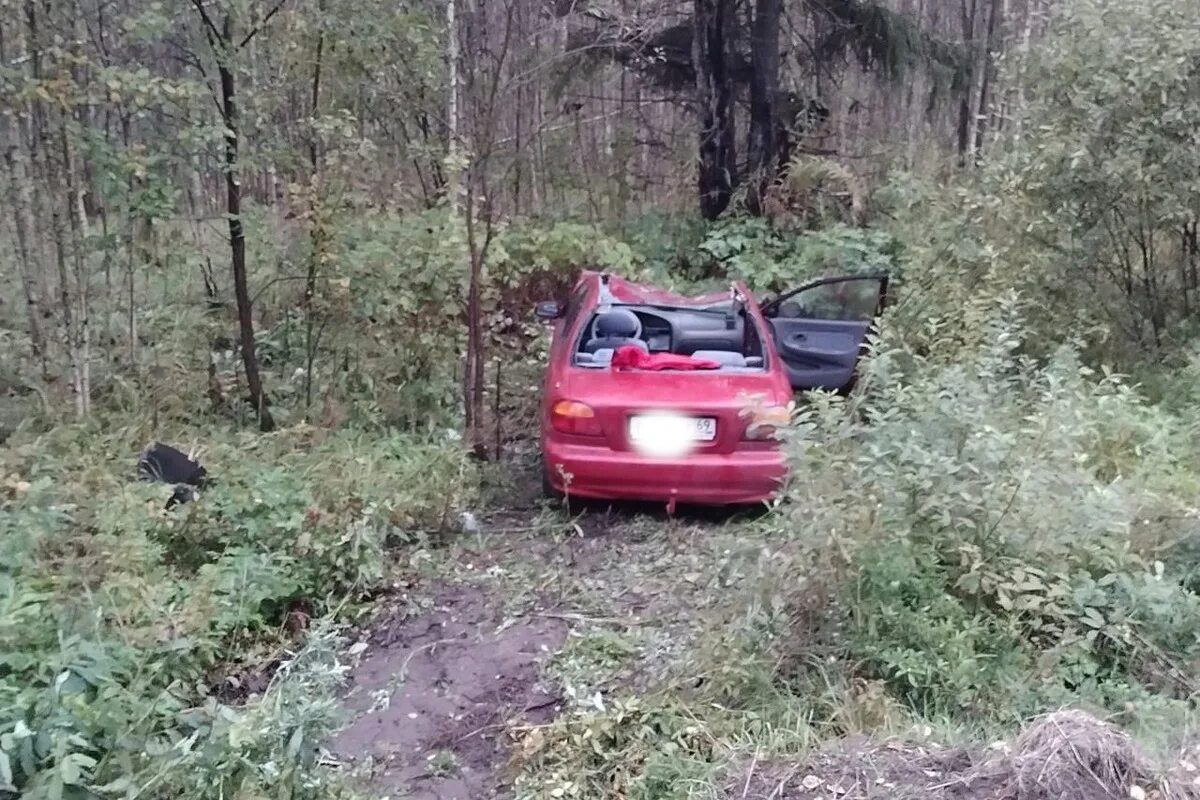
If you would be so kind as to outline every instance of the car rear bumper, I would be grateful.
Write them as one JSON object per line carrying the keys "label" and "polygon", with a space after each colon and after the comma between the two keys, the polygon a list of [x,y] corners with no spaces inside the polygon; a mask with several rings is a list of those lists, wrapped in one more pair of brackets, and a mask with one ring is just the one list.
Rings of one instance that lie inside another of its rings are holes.
{"label": "car rear bumper", "polygon": [[[729,454],[694,454],[675,460],[650,459],[633,452],[616,451],[601,447],[559,442],[552,439],[543,443],[543,456],[549,482],[554,489],[580,498],[641,500],[712,505],[754,504],[769,499],[779,488],[786,471],[782,454],[778,449],[743,450]],[[571,476],[567,487],[562,472]]]}

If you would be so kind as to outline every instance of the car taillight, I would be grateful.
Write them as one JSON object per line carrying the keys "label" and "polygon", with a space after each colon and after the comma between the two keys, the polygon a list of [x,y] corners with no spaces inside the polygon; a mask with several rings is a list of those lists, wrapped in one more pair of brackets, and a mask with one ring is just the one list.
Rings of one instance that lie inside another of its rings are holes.
{"label": "car taillight", "polygon": [[560,432],[577,435],[588,436],[602,436],[602,429],[593,409],[589,406],[578,401],[564,400],[556,403],[551,410],[551,423],[553,428]]}
{"label": "car taillight", "polygon": [[777,439],[779,429],[787,426],[791,420],[791,409],[787,406],[767,406],[748,409],[745,413],[748,422],[744,436],[745,440],[753,440],[757,441]]}

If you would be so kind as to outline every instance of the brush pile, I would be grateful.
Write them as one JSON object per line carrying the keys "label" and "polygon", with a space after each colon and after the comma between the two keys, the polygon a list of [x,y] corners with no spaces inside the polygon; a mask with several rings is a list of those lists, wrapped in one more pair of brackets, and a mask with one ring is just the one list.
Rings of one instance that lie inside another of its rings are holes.
{"label": "brush pile", "polygon": [[920,745],[904,742],[874,743],[862,738],[848,739],[816,753],[807,763],[755,762],[742,768],[740,775],[729,782],[724,797],[730,800],[886,800],[925,798],[932,800],[1197,800],[1200,796],[1200,774],[1194,761],[1181,759],[1167,771],[1155,770],[1127,733],[1082,711],[1067,710],[1048,714],[1034,721],[1011,745],[1000,743],[981,750]]}

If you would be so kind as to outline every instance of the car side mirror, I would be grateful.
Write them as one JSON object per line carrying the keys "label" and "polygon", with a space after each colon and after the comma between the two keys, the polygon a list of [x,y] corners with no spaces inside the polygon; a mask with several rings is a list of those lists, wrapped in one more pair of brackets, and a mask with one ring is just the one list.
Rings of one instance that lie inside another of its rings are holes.
{"label": "car side mirror", "polygon": [[537,303],[535,310],[535,314],[537,318],[545,321],[549,321],[557,319],[562,315],[562,310],[558,302],[554,301],[544,301]]}

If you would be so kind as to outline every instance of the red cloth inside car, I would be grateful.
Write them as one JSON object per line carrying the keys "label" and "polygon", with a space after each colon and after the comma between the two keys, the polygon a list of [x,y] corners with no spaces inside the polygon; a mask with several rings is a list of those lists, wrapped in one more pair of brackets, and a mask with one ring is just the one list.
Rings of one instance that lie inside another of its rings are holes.
{"label": "red cloth inside car", "polygon": [[720,369],[721,364],[715,361],[667,353],[649,353],[637,347],[625,345],[616,349],[609,364],[612,369],[678,370]]}

